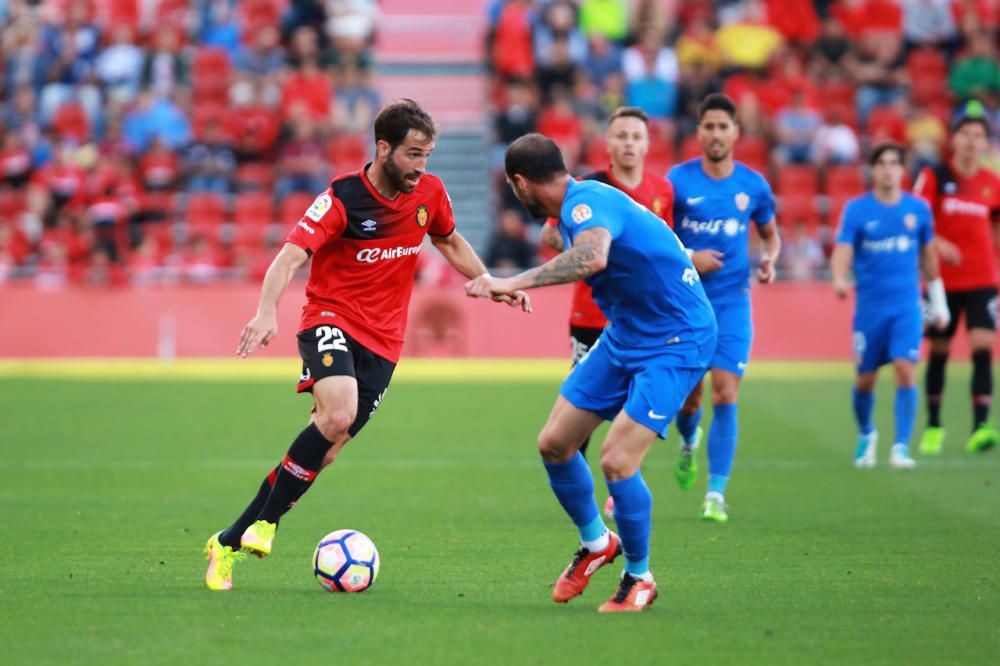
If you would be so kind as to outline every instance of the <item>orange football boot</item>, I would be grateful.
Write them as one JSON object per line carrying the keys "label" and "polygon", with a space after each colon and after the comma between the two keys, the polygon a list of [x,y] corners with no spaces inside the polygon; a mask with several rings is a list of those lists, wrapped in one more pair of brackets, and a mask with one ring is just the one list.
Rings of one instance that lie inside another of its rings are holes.
{"label": "orange football boot", "polygon": [[553,600],[558,603],[565,603],[582,593],[588,584],[593,573],[603,566],[612,563],[622,552],[620,540],[617,534],[609,531],[609,542],[607,547],[600,552],[592,553],[583,547],[576,551],[574,558],[555,583],[552,596]]}
{"label": "orange football boot", "polygon": [[619,588],[614,597],[600,606],[597,612],[604,613],[631,612],[638,612],[652,606],[658,595],[655,582],[645,582],[626,573],[622,578]]}

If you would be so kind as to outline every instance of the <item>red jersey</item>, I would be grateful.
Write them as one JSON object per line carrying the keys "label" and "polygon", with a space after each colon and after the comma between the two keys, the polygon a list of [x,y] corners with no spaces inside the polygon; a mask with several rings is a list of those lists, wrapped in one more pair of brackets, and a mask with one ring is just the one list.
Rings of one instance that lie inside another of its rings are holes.
{"label": "red jersey", "polygon": [[958,246],[961,253],[961,262],[956,266],[941,261],[940,270],[947,291],[970,290],[998,286],[998,277],[993,225],[1000,222],[1000,177],[984,168],[980,168],[973,176],[964,176],[946,165],[937,169],[926,168],[921,171],[914,186],[914,193],[926,200],[934,213],[935,233]]}
{"label": "red jersey", "polygon": [[455,224],[450,200],[441,181],[435,176],[425,173],[412,193],[401,193],[392,201],[377,193],[363,170],[337,177],[325,192],[318,196],[285,240],[310,252],[313,259],[299,331],[323,324],[337,326],[374,353],[394,362],[398,361],[403,344],[408,310],[419,252],[426,234],[446,237],[455,231]]}
{"label": "red jersey", "polygon": [[[596,180],[612,186],[622,191],[660,217],[673,229],[672,215],[674,194],[672,185],[669,180],[660,177],[648,171],[644,171],[642,180],[636,188],[632,189],[615,179],[610,166],[605,169],[593,172],[584,176],[582,180]],[[603,328],[608,322],[592,298],[591,289],[583,280],[578,280],[575,285],[569,325],[586,328]],[[553,226],[558,226],[558,219],[549,218],[547,223]]]}

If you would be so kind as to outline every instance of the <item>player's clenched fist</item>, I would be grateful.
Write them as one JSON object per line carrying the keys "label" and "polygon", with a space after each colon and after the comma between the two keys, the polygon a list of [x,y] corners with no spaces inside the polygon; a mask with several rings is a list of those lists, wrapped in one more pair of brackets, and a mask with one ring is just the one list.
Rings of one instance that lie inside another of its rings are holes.
{"label": "player's clenched fist", "polygon": [[276,315],[257,314],[244,328],[241,334],[236,354],[244,358],[254,351],[258,344],[263,348],[267,346],[277,333]]}
{"label": "player's clenched fist", "polygon": [[519,307],[526,312],[532,312],[531,300],[524,291],[516,289],[512,279],[494,278],[488,275],[482,275],[468,281],[465,285],[466,296],[473,297],[490,298],[495,301],[508,303],[511,307]]}
{"label": "player's clenched fist", "polygon": [[774,258],[766,254],[761,256],[759,266],[757,272],[757,277],[759,282],[764,284],[772,282],[775,278]]}

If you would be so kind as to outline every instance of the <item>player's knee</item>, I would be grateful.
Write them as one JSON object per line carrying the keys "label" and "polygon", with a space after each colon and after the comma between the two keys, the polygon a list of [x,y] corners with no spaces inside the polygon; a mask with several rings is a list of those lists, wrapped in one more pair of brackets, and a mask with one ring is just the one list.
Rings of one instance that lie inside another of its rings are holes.
{"label": "player's knee", "polygon": [[334,443],[343,436],[354,421],[354,414],[351,410],[344,408],[334,408],[315,413],[314,420],[317,427],[326,439]]}
{"label": "player's knee", "polygon": [[605,476],[608,481],[617,481],[628,478],[634,474],[637,469],[637,465],[635,461],[630,458],[627,453],[614,447],[606,447],[602,448],[601,457],[601,467]]}
{"label": "player's knee", "polygon": [[738,384],[727,382],[713,386],[712,399],[714,405],[725,404],[732,404],[737,402],[738,394]]}
{"label": "player's knee", "polygon": [[855,382],[856,390],[867,393],[874,389],[876,381],[876,375],[873,373],[866,373],[858,376]]}
{"label": "player's knee", "polygon": [[915,385],[915,366],[911,363],[896,363],[894,369],[896,384],[902,387],[910,387]]}
{"label": "player's knee", "polygon": [[539,434],[537,440],[538,449],[541,456],[546,462],[563,462],[571,458],[574,452],[566,445],[565,438],[560,436],[552,427],[545,426]]}

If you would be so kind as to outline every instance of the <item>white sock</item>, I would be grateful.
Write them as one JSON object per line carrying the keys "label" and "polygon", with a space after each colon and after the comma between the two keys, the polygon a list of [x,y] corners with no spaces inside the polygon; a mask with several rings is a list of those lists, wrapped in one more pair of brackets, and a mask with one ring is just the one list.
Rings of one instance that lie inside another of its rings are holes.
{"label": "white sock", "polygon": [[[637,574],[631,573],[629,575],[644,582],[653,582],[653,578],[651,573],[648,569],[647,571],[641,574]],[[624,569],[621,576],[624,577],[625,573]]]}
{"label": "white sock", "polygon": [[705,500],[714,499],[720,501],[724,501],[724,495],[716,491],[708,491],[705,496]]}
{"label": "white sock", "polygon": [[587,541],[581,540],[581,545],[591,553],[600,552],[608,547],[610,538],[610,531],[606,529],[600,537],[591,541]]}

